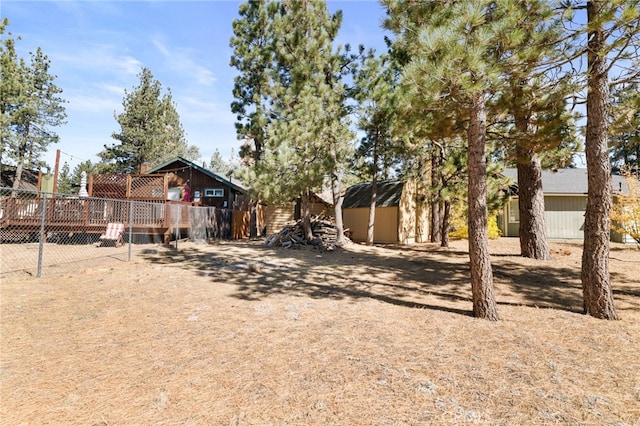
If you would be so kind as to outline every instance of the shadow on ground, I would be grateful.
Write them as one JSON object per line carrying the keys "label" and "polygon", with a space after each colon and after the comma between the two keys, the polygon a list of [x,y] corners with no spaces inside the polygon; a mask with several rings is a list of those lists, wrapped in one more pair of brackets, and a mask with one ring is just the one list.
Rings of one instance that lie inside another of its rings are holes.
{"label": "shadow on ground", "polygon": [[[177,249],[163,249],[145,255],[146,260],[158,264],[174,265],[192,271],[215,282],[230,284],[235,287],[233,297],[246,300],[260,300],[277,295],[284,295],[351,300],[373,299],[399,306],[445,311],[463,315],[471,315],[471,292],[468,268],[468,254],[464,251],[448,250],[433,246],[410,247],[390,246],[370,248],[348,248],[331,252],[323,252],[310,248],[294,249],[270,248],[258,242],[235,242],[201,246],[191,245]],[[498,304],[558,309],[574,312],[582,312],[582,301],[579,266],[571,265],[560,267],[543,262],[537,262],[514,255],[491,256]],[[637,292],[631,291],[630,297],[638,297]]]}

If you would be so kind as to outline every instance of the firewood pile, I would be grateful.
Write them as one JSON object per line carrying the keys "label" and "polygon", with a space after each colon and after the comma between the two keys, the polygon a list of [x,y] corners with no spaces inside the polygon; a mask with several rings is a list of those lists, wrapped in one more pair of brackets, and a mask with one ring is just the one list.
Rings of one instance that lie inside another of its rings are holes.
{"label": "firewood pile", "polygon": [[[311,217],[311,224],[313,238],[310,242],[305,239],[303,227],[303,219],[299,219],[294,223],[289,223],[282,228],[282,230],[267,237],[265,241],[265,245],[276,247],[283,247],[287,248],[305,246],[311,246],[330,251],[335,249],[337,238],[337,231],[334,221],[328,218],[316,217]],[[346,242],[350,240],[345,236]]]}

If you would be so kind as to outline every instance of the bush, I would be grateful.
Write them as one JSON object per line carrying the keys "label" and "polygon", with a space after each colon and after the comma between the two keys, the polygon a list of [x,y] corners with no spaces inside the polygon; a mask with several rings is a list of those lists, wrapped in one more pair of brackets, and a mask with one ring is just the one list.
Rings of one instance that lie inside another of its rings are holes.
{"label": "bush", "polygon": [[[454,240],[457,239],[468,239],[468,229],[467,220],[465,216],[457,216],[452,218],[451,223],[451,231],[449,234],[450,238]],[[501,231],[498,226],[497,221],[497,213],[493,213],[488,218],[488,239],[496,239],[501,237]]]}
{"label": "bush", "polygon": [[613,210],[611,215],[612,223],[612,230],[623,235],[628,234],[640,247],[640,181],[637,175],[630,170],[624,170],[620,173],[624,176],[625,183],[628,188],[628,193],[621,193],[616,195],[616,201],[613,206]]}

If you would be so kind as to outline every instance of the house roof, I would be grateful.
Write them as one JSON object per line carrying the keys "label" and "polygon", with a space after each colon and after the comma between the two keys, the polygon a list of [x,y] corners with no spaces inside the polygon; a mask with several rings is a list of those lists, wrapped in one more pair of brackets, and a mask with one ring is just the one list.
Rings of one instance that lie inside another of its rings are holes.
{"label": "house roof", "polygon": [[[35,170],[23,169],[21,181],[19,187],[16,189],[29,190],[38,190],[38,183],[39,171]],[[13,186],[16,175],[16,168],[13,166],[3,166],[3,169],[0,175],[0,187],[12,188]]]}
{"label": "house roof", "polygon": [[[377,183],[377,192],[376,207],[385,207],[398,206],[401,198],[404,182],[393,180],[386,180]],[[370,207],[371,201],[371,190],[372,184],[369,182],[354,185],[348,188],[344,196],[343,208],[353,208]]]}
{"label": "house roof", "polygon": [[[542,178],[543,190],[545,194],[565,194],[570,195],[583,194],[587,194],[588,190],[587,170],[583,168],[566,168],[568,169],[548,170],[542,170]],[[617,175],[612,175],[612,191],[619,192],[627,191],[623,176]],[[501,173],[505,176],[517,183],[517,168],[507,168]]]}
{"label": "house roof", "polygon": [[241,186],[230,181],[207,169],[200,166],[181,157],[176,157],[147,171],[146,174],[150,174],[157,173],[161,171],[168,166],[176,163],[180,163],[184,165],[178,168],[186,168],[190,168],[199,172],[231,188],[237,192],[243,193],[247,193],[247,190]]}

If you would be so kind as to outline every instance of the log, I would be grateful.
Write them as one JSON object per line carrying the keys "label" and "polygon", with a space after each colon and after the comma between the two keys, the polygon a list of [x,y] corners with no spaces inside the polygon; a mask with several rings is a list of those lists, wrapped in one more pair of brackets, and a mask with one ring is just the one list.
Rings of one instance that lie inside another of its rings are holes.
{"label": "log", "polygon": [[[268,236],[265,240],[266,245],[274,247],[283,247],[287,248],[310,245],[325,250],[331,250],[335,249],[337,238],[337,230],[334,222],[331,218],[316,217],[311,217],[311,227],[313,239],[308,242],[304,236],[303,222],[301,219],[293,223],[286,224],[280,231]],[[346,241],[350,240],[345,236]]]}

